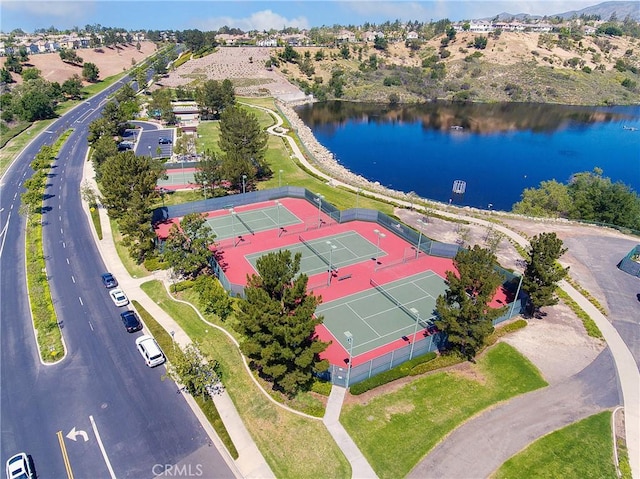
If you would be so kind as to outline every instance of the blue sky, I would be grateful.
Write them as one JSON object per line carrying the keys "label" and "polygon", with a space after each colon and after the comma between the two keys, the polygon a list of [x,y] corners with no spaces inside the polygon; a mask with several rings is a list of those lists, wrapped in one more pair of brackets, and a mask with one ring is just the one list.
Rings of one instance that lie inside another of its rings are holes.
{"label": "blue sky", "polygon": [[50,0],[45,2],[32,0],[0,0],[0,29],[6,33],[18,27],[28,32],[51,26],[61,29],[97,24],[134,30],[139,29],[165,29],[180,30],[196,28],[202,30],[216,30],[225,25],[246,30],[281,29],[285,27],[308,28],[318,26],[340,24],[360,25],[366,22],[379,23],[398,19],[402,21],[415,20],[426,21],[444,19],[457,20],[490,17],[502,12],[514,14],[549,15],[579,9],[600,3],[599,0],[573,0],[489,1],[473,0],[461,1],[441,0],[419,1],[405,0],[391,2],[378,0],[370,1],[361,0],[349,1],[326,0],[320,1],[222,1],[156,0],[126,1],[103,0],[99,1],[87,0],[74,1]]}

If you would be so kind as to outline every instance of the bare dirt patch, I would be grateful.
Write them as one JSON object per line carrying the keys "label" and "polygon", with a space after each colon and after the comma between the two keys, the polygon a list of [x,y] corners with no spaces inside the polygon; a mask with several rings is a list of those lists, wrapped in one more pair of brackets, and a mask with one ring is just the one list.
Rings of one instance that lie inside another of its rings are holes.
{"label": "bare dirt patch", "polygon": [[[156,51],[156,45],[152,42],[145,41],[140,42],[141,48],[139,52],[133,44],[118,49],[102,48],[97,51],[93,49],[80,49],[75,52],[86,62],[94,63],[99,68],[99,78],[104,79],[129,69],[134,64],[142,60]],[[61,83],[70,78],[75,74],[82,75],[82,66],[71,65],[62,61],[58,53],[43,53],[29,56],[28,64],[32,67],[38,68],[41,72],[41,76],[48,81]],[[13,74],[13,78],[20,84],[21,80],[20,75]],[[3,67],[6,58],[1,59]]]}

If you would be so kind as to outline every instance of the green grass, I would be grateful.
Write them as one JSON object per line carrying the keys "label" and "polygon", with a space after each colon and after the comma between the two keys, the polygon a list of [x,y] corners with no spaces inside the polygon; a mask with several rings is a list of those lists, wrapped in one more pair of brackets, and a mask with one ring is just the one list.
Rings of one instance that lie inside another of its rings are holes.
{"label": "green grass", "polygon": [[53,119],[36,123],[8,142],[0,151],[0,176],[5,172],[13,161],[18,155],[27,145],[35,137],[50,125],[54,121]]}
{"label": "green grass", "polygon": [[90,211],[92,222],[96,231],[96,233],[98,237],[98,239],[102,240],[103,238],[102,226],[101,224],[99,212],[98,208],[94,205],[90,206]]}
{"label": "green grass", "polygon": [[127,247],[123,245],[122,240],[123,238],[116,221],[110,218],[109,220],[116,250],[121,261],[129,273],[134,278],[139,278],[149,276],[150,273],[141,265],[137,264],[130,256]]}
{"label": "green grass", "polygon": [[539,439],[504,463],[492,477],[496,479],[543,478],[582,479],[598,479],[609,478],[613,479],[617,478],[612,452],[613,443],[611,432],[611,411],[605,411],[582,420],[545,436]]}
{"label": "green grass", "polygon": [[403,477],[447,434],[477,413],[498,402],[547,385],[535,367],[512,347],[504,343],[499,343],[480,357],[475,365],[469,363],[465,373],[453,371],[435,373],[412,382],[397,391],[371,399],[366,404],[344,405],[340,420],[380,478],[392,478]]}
{"label": "green grass", "polygon": [[197,339],[203,352],[220,364],[223,382],[246,426],[274,473],[276,477],[299,478],[319,477],[324,478],[351,478],[350,465],[320,420],[306,418],[289,412],[267,399],[257,387],[244,367],[239,351],[235,345],[225,334],[201,321],[190,307],[173,302],[168,296],[163,286],[157,281],[151,281],[141,285],[144,291],[176,320],[182,329],[193,339]]}
{"label": "green grass", "polygon": [[604,339],[602,333],[595,322],[565,291],[559,288],[555,291],[559,298],[569,306],[572,310],[581,320],[588,336],[598,339]]}

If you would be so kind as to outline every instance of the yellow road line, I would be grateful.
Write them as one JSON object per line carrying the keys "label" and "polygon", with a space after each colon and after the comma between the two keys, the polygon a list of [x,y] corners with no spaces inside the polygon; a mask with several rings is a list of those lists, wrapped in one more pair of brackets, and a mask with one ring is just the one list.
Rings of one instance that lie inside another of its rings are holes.
{"label": "yellow road line", "polygon": [[62,436],[62,431],[58,431],[57,434],[58,438],[63,459],[67,473],[68,479],[74,479],[74,478],[66,448],[63,435]]}

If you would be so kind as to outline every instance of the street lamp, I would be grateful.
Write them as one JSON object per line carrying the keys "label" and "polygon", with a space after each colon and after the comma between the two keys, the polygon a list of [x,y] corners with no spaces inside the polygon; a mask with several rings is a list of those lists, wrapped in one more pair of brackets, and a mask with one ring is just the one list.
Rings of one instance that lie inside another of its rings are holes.
{"label": "street lamp", "polygon": [[347,373],[346,386],[347,390],[349,388],[350,380],[350,374],[352,363],[353,338],[352,332],[346,331],[345,330],[344,334],[349,345],[349,356]]}
{"label": "street lamp", "polygon": [[332,251],[338,247],[330,242],[332,241],[326,241],[326,244],[330,246],[329,253],[330,253],[329,258],[329,266],[327,282],[327,286],[329,286],[331,282],[333,268],[332,261]]}
{"label": "street lamp", "polygon": [[245,193],[245,183],[247,176],[248,175],[244,174],[242,176],[242,191],[244,195]]}
{"label": "street lamp", "polygon": [[235,248],[236,241],[235,243],[235,227],[234,223],[235,223],[234,219],[236,212],[235,214],[234,208],[230,208],[229,211],[231,215],[232,223],[232,240]]}
{"label": "street lamp", "polygon": [[515,309],[515,305],[519,295],[523,279],[523,275],[518,275],[519,277],[519,282],[518,286],[512,305],[510,312],[509,317],[513,317],[514,309]]}
{"label": "street lamp", "polygon": [[377,236],[377,253],[375,259],[377,261],[379,256],[381,252],[380,247],[380,242],[381,238],[385,238],[386,236],[385,234],[381,232],[377,229],[374,229],[373,231]]}
{"label": "street lamp", "polygon": [[279,187],[281,187],[281,178],[283,171],[281,168],[279,171],[278,179],[279,177]]}
{"label": "street lamp", "polygon": [[280,229],[280,206],[281,204],[279,200],[275,200],[275,202],[277,210],[277,220],[278,232]]}
{"label": "street lamp", "polygon": [[175,335],[175,331],[171,330],[170,333],[172,340],[172,344],[174,352],[175,352],[175,338],[174,340]]}
{"label": "street lamp", "polygon": [[415,321],[415,325],[413,337],[411,344],[410,355],[409,360],[411,360],[413,356],[414,347],[415,341],[416,343],[417,332],[418,326],[420,319],[419,311],[415,308],[411,307],[410,310],[413,313],[417,316],[417,320]]}
{"label": "street lamp", "polygon": [[320,229],[321,223],[321,213],[322,199],[325,197],[321,194],[318,194],[314,201],[316,201],[318,204],[318,226]]}
{"label": "street lamp", "polygon": [[[418,258],[420,251],[421,241],[422,233],[422,229],[419,225],[418,227],[419,231],[419,238],[417,247],[416,252],[416,258]],[[421,219],[419,219],[416,221],[422,225],[426,226],[426,223]]]}

